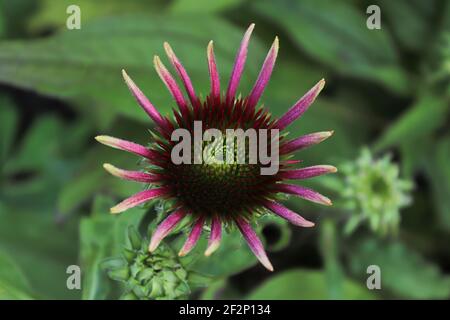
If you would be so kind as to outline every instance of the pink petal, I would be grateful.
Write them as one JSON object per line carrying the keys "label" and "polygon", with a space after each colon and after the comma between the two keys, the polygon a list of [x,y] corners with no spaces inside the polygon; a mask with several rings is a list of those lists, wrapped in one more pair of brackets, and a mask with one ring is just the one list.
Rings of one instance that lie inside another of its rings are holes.
{"label": "pink petal", "polygon": [[208,241],[208,246],[205,252],[205,256],[209,256],[218,249],[218,248],[220,244],[222,233],[222,224],[220,220],[216,215],[212,220],[211,222],[211,226],[210,237]]}
{"label": "pink petal", "polygon": [[282,130],[285,128],[302,115],[309,107],[313,103],[315,99],[323,88],[326,80],[322,79],[311,89],[301,98],[277,121],[276,126],[278,129]]}
{"label": "pink petal", "polygon": [[326,174],[331,173],[337,172],[337,168],[333,166],[327,165],[315,165],[317,166],[312,166],[299,169],[284,171],[281,172],[277,175],[281,178],[286,179],[305,179]]}
{"label": "pink petal", "polygon": [[179,256],[184,256],[190,252],[195,246],[199,239],[201,235],[205,219],[201,216],[196,222],[192,228],[192,229],[187,239],[179,253]]}
{"label": "pink petal", "polygon": [[278,52],[279,44],[278,37],[276,37],[272,45],[272,46],[267,55],[255,84],[248,98],[247,106],[252,109],[256,106],[271,76],[274,67]]}
{"label": "pink petal", "polygon": [[188,109],[187,104],[183,95],[176,82],[171,75],[167,69],[163,64],[158,56],[154,56],[154,65],[156,70],[162,81],[163,81],[179,107],[184,116],[188,114]]}
{"label": "pink petal", "polygon": [[192,83],[185,69],[175,54],[170,46],[167,42],[166,43],[165,41],[164,46],[166,53],[170,60],[172,64],[182,81],[190,100],[193,105],[199,105],[200,103],[197,97]]}
{"label": "pink petal", "polygon": [[186,214],[182,209],[178,209],[172,213],[162,222],[160,224],[155,231],[152,236],[149,246],[148,251],[153,252],[157,248],[160,243],[176,226],[186,215]]}
{"label": "pink petal", "polygon": [[229,83],[226,96],[226,101],[231,101],[234,99],[240,80],[244,67],[247,56],[248,46],[251,34],[253,30],[255,25],[251,24],[244,35],[239,50],[237,54],[232,72]]}
{"label": "pink petal", "polygon": [[325,131],[323,132],[319,132],[306,135],[300,137],[290,141],[284,144],[280,147],[280,154],[285,154],[300,150],[305,148],[319,143],[330,137],[335,131]]}
{"label": "pink petal", "polygon": [[135,181],[140,182],[149,183],[158,181],[159,179],[157,176],[143,172],[138,171],[134,171],[124,170],[107,163],[106,162],[103,166],[108,172],[115,176],[123,179]]}
{"label": "pink petal", "polygon": [[330,199],[311,189],[295,185],[285,184],[277,184],[277,191],[285,193],[290,194],[296,195],[304,199],[317,203],[327,205],[332,205],[332,203]]}
{"label": "pink petal", "polygon": [[274,202],[275,201],[266,200],[263,204],[266,208],[270,210],[277,215],[287,220],[291,223],[298,226],[307,227],[313,227],[314,223],[305,219],[296,213],[278,203]]}
{"label": "pink petal", "polygon": [[110,209],[110,212],[114,214],[120,213],[150,200],[167,194],[167,189],[162,187],[156,189],[146,190],[139,192],[132,196],[126,199]]}
{"label": "pink petal", "polygon": [[235,220],[238,227],[244,238],[249,246],[251,250],[264,267],[270,271],[274,270],[272,265],[268,258],[263,246],[260,240],[257,235],[248,222],[243,219],[239,217]]}
{"label": "pink petal", "polygon": [[207,52],[208,66],[210,75],[211,87],[211,93],[212,97],[217,98],[221,97],[220,96],[220,81],[216,63],[213,48],[213,41],[210,41],[207,48]]}
{"label": "pink petal", "polygon": [[154,151],[150,150],[143,146],[129,141],[109,136],[101,135],[94,138],[99,142],[103,144],[111,147],[117,149],[129,152],[146,158],[151,159],[155,157],[156,155]]}
{"label": "pink petal", "polygon": [[152,104],[146,97],[139,88],[127,74],[123,69],[122,74],[125,81],[129,89],[137,101],[148,115],[152,118],[154,122],[162,128],[166,128],[166,123],[160,114]]}

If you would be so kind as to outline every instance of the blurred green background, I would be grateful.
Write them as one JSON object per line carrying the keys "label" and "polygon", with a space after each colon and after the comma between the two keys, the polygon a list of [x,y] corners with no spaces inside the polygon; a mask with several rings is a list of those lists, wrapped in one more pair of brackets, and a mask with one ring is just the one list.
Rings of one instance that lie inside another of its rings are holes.
{"label": "blurred green background", "polygon": [[[124,245],[127,226],[140,223],[143,229],[155,214],[152,210],[134,209],[118,217],[107,214],[110,205],[139,190],[141,186],[107,176],[100,164],[108,162],[130,169],[137,163],[134,158],[95,143],[93,137],[101,132],[145,144],[150,121],[137,105],[122,80],[120,70],[124,67],[163,114],[168,114],[174,103],[151,65],[154,54],[164,57],[163,42],[168,41],[187,69],[198,92],[207,93],[209,89],[205,46],[213,38],[222,82],[226,83],[243,32],[250,23],[256,23],[240,91],[244,94],[250,90],[267,51],[276,34],[280,39],[280,52],[273,76],[263,97],[264,104],[278,117],[319,80],[324,77],[328,83],[319,98],[303,118],[290,127],[293,136],[316,131],[335,130],[335,135],[325,142],[298,155],[306,165],[322,163],[336,165],[357,159],[362,147],[368,146],[376,157],[389,153],[400,168],[402,178],[413,180],[412,204],[401,211],[401,221],[396,235],[380,236],[364,226],[348,236],[342,231],[348,215],[358,213],[312,205],[300,199],[289,199],[288,205],[317,223],[313,229],[291,228],[277,220],[262,221],[259,226],[275,268],[275,273],[267,272],[259,265],[239,236],[228,235],[216,255],[198,262],[195,269],[213,276],[213,284],[192,293],[191,298],[280,299],[335,299],[450,298],[450,46],[450,2],[445,0],[347,1],[305,0],[249,1],[241,0],[105,1],[83,0],[1,0],[0,8],[0,299],[117,299],[120,288],[105,275],[100,263],[107,257],[118,255]],[[68,290],[66,267],[79,264],[82,272],[82,290]],[[373,264],[381,267],[382,290],[368,290],[366,267]],[[381,8],[381,30],[368,30],[366,8],[375,3]],[[66,7],[77,4],[81,10],[81,30],[68,30]],[[339,194],[319,178],[312,182],[316,189],[339,202]]]}

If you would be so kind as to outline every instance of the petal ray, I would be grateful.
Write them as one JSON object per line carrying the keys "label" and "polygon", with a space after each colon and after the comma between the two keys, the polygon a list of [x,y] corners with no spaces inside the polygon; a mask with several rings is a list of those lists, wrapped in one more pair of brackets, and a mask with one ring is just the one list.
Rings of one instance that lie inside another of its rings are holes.
{"label": "petal ray", "polygon": [[298,214],[294,212],[280,204],[276,202],[268,200],[267,200],[263,203],[266,208],[270,210],[277,215],[287,220],[291,223],[297,226],[308,227],[313,227],[314,223],[310,221],[307,220]]}
{"label": "petal ray", "polygon": [[221,239],[222,235],[222,225],[221,221],[219,217],[216,216],[212,219],[211,224],[211,230],[207,248],[205,252],[205,256],[209,256],[217,250],[220,244]]}
{"label": "petal ray", "polygon": [[153,252],[158,247],[160,243],[176,226],[186,215],[186,214],[182,209],[178,209],[172,213],[162,222],[159,225],[153,234],[148,248],[149,252]]}
{"label": "petal ray", "polygon": [[186,101],[181,91],[176,82],[171,75],[158,56],[154,56],[154,65],[157,72],[161,79],[164,83],[175,100],[180,109],[185,117],[188,113],[188,109]]}
{"label": "petal ray", "polygon": [[154,175],[143,172],[126,170],[118,168],[106,162],[103,166],[106,171],[115,176],[123,179],[128,180],[147,183],[155,182],[159,180],[159,177],[158,177]]}
{"label": "petal ray", "polygon": [[325,131],[323,132],[318,132],[309,134],[299,137],[284,144],[280,148],[280,154],[286,154],[303,149],[308,147],[319,143],[325,140],[331,136],[335,131]]}
{"label": "petal ray", "polygon": [[230,102],[234,99],[242,74],[247,56],[248,46],[251,35],[255,25],[251,24],[244,35],[238,52],[236,56],[235,62],[233,67],[229,83],[226,95],[226,101]]}
{"label": "petal ray", "polygon": [[247,106],[252,109],[256,106],[270,79],[277,56],[279,47],[278,37],[276,37],[266,57],[260,72],[253,88],[248,97]]}
{"label": "petal ray", "polygon": [[129,89],[137,101],[144,110],[152,119],[156,124],[162,128],[166,128],[166,123],[162,116],[134,82],[128,75],[125,70],[122,70],[122,75]]}
{"label": "petal ray", "polygon": [[179,252],[178,256],[184,256],[190,252],[195,246],[200,238],[202,231],[205,219],[203,217],[199,217],[201,218],[198,218],[193,227],[187,239],[182,248]]}
{"label": "petal ray", "polygon": [[249,223],[242,218],[238,217],[235,221],[239,229],[251,250],[264,267],[270,271],[274,271],[272,264],[268,258],[263,246],[260,240],[255,232],[252,228]]}
{"label": "petal ray", "polygon": [[177,73],[181,79],[192,104],[198,106],[200,103],[197,97],[191,80],[186,70],[173,51],[169,43],[165,42],[164,45],[165,51]]}
{"label": "petal ray", "polygon": [[277,184],[277,191],[298,196],[306,200],[325,205],[332,205],[332,203],[330,199],[315,191],[311,189],[304,187],[296,185],[284,184]]}
{"label": "petal ray", "polygon": [[216,64],[213,46],[213,41],[210,41],[207,48],[207,52],[208,66],[210,75],[211,87],[211,95],[216,99],[220,97],[220,80]]}
{"label": "petal ray", "polygon": [[160,188],[147,190],[139,192],[128,198],[124,200],[115,206],[110,209],[110,212],[114,214],[120,213],[152,199],[157,198],[163,196],[167,193],[167,189],[163,187]]}
{"label": "petal ray", "polygon": [[157,154],[155,152],[141,145],[125,140],[109,136],[103,135],[94,137],[97,141],[103,144],[113,148],[125,151],[150,159],[154,158]]}
{"label": "petal ray", "polygon": [[304,168],[291,170],[283,171],[278,174],[280,178],[285,179],[305,179],[314,177],[330,173],[334,173],[337,172],[337,168],[333,166],[327,165],[318,165],[314,166],[306,167]]}
{"label": "petal ray", "polygon": [[309,107],[313,103],[315,99],[323,88],[326,80],[322,79],[311,89],[290,108],[276,123],[276,127],[281,130],[285,128],[302,115]]}

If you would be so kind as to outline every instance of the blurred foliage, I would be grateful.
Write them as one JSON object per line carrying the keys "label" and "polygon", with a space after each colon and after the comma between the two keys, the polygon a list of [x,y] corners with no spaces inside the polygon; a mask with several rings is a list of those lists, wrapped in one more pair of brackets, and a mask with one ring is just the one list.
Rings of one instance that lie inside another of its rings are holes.
{"label": "blurred foliage", "polygon": [[[130,95],[119,73],[125,68],[164,115],[173,107],[172,99],[152,67],[152,55],[160,55],[167,66],[162,42],[169,41],[188,71],[197,92],[203,95],[210,89],[206,60],[206,44],[213,38],[222,83],[226,84],[243,31],[252,21],[257,25],[250,46],[249,57],[239,90],[244,94],[249,91],[271,42],[277,34],[280,39],[280,55],[263,101],[275,116],[280,116],[319,79],[326,78],[327,86],[311,109],[289,129],[293,135],[334,129],[333,139],[299,154],[305,165],[321,163],[339,164],[355,159],[365,144],[378,157],[390,152],[400,168],[400,176],[415,181],[413,205],[402,211],[398,235],[381,240],[366,227],[361,227],[350,236],[344,236],[343,228],[353,212],[339,205],[339,183],[325,177],[305,182],[334,200],[335,208],[323,208],[294,197],[289,198],[288,205],[315,222],[318,227],[308,231],[291,227],[278,219],[266,217],[259,222],[257,229],[270,252],[276,271],[272,275],[263,271],[239,234],[233,232],[224,235],[223,244],[211,258],[204,257],[205,239],[183,260],[192,270],[213,280],[209,288],[194,290],[192,298],[299,299],[450,298],[450,257],[447,244],[450,238],[450,3],[444,0],[351,0],[347,1],[307,0],[241,0],[103,1],[79,0],[82,24],[80,30],[66,30],[68,0],[2,0],[0,7],[0,299],[97,299],[118,298],[124,289],[106,276],[103,264],[111,257],[120,255],[127,243],[126,230],[133,225],[144,235],[150,222],[162,218],[158,209],[151,206],[131,210],[120,216],[109,216],[108,207],[124,197],[141,189],[140,185],[113,178],[104,173],[101,164],[108,162],[131,169],[136,163],[132,156],[95,144],[92,138],[101,131],[145,144],[149,136],[147,130],[151,123]],[[367,266],[374,264],[381,266],[382,290],[374,292],[366,288]],[[80,265],[83,273],[82,290],[67,290],[67,266]],[[380,5],[382,30],[366,29],[366,7],[371,4]],[[180,248],[186,235],[173,234],[166,243],[176,251]]]}

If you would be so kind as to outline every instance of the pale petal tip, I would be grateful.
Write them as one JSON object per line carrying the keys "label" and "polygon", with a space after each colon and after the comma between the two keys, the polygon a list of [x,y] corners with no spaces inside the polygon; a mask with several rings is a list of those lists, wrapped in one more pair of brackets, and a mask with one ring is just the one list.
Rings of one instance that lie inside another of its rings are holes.
{"label": "pale petal tip", "polygon": [[275,50],[278,51],[279,47],[279,40],[278,36],[276,36],[272,45]]}
{"label": "pale petal tip", "polygon": [[125,211],[120,205],[116,205],[116,206],[110,208],[110,213],[113,214],[117,214],[122,212]]}
{"label": "pale petal tip", "polygon": [[204,253],[204,255],[208,257],[214,253],[219,247],[220,243],[220,241],[213,241],[208,247]]}
{"label": "pale petal tip", "polygon": [[116,170],[114,169],[118,169],[112,165],[108,163],[104,163],[103,166],[104,169],[109,172],[114,171]]}
{"label": "pale petal tip", "polygon": [[329,172],[331,173],[335,173],[339,170],[335,167],[333,166],[326,166],[329,168]]}
{"label": "pale petal tip", "polygon": [[255,26],[255,23],[251,23],[246,32],[249,33],[247,32],[252,32]]}
{"label": "pale petal tip", "polygon": [[318,82],[317,86],[318,84],[318,88],[317,92],[318,92],[317,94],[324,88],[325,84],[326,83],[324,78],[323,78]]}
{"label": "pale petal tip", "polygon": [[104,135],[99,135],[95,137],[95,140],[99,142],[100,143],[107,145],[110,143],[112,138],[108,136]]}
{"label": "pale petal tip", "polygon": [[167,55],[171,59],[173,59],[175,55],[169,43],[168,42],[164,42],[163,46]]}
{"label": "pale petal tip", "polygon": [[268,270],[272,272],[274,271],[274,269],[271,263],[268,258],[264,258],[266,259],[261,259],[260,261],[263,266]]}
{"label": "pale petal tip", "polygon": [[158,55],[155,55],[153,59],[153,62],[156,68],[159,69],[159,67],[160,67],[162,63]]}

